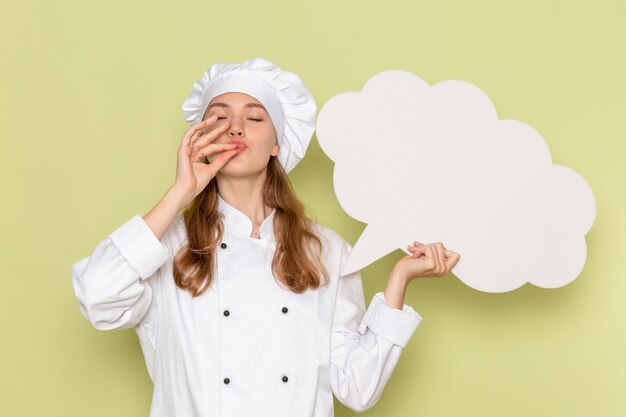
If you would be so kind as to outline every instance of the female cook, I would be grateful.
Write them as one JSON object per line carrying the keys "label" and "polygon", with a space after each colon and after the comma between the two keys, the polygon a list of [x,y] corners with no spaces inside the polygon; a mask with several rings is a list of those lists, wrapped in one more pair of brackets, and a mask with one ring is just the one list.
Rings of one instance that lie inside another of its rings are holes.
{"label": "female cook", "polygon": [[385,291],[376,293],[366,311],[360,271],[340,277],[340,271],[352,248],[338,233],[309,219],[291,187],[287,174],[303,158],[314,131],[316,108],[314,99],[297,75],[283,70],[267,60],[258,58],[239,63],[215,64],[194,85],[181,110],[191,126],[184,135],[177,153],[176,181],[148,214],[134,216],[99,242],[92,254],[72,265],[72,282],[82,315],[98,330],[133,328],[137,333],[154,389],[149,417],[276,417],[333,416],[333,395],[344,405],[360,413],[376,404],[402,353],[422,317],[403,301],[408,283],[415,277],[446,275],[460,258],[440,243],[407,246],[410,253],[394,266]]}

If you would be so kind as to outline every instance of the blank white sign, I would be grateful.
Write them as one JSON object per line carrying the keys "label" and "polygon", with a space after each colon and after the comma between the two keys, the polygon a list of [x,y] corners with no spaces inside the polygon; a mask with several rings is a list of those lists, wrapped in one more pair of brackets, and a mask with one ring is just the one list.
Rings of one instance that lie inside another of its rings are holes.
{"label": "blank white sign", "polygon": [[568,284],[580,274],[586,259],[585,236],[594,222],[596,206],[591,187],[577,172],[565,166],[553,164],[548,146],[539,132],[523,122],[497,118],[496,109],[487,95],[473,84],[458,80],[446,80],[431,86],[414,74],[400,69],[380,72],[368,80],[360,92],[346,92],[331,98],[320,110],[317,120],[317,138],[323,150],[334,162],[334,186],[339,203],[350,216],[367,224],[342,272],[346,274],[359,270],[397,249],[407,252],[406,246],[416,240],[423,243],[441,242],[449,249],[460,254],[461,258],[451,272],[468,286],[484,292],[504,292],[513,290],[528,282],[540,287],[553,288]]}

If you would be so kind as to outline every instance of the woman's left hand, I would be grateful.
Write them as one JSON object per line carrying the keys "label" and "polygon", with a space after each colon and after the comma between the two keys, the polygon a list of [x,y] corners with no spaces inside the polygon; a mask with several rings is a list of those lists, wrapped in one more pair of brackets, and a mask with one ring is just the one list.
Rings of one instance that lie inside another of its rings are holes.
{"label": "woman's left hand", "polygon": [[399,274],[409,281],[419,277],[442,277],[448,274],[451,269],[455,266],[460,258],[459,254],[446,249],[443,244],[439,242],[428,244],[421,244],[415,240],[414,245],[406,246],[411,254],[404,257],[397,262],[393,271]]}

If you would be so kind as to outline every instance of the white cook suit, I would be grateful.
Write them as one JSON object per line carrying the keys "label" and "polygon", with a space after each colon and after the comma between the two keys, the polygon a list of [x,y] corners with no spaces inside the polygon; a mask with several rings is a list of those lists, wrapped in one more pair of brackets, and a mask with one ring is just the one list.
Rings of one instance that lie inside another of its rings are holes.
{"label": "white cook suit", "polygon": [[314,223],[324,240],[323,261],[330,275],[330,285],[298,294],[279,287],[270,268],[275,246],[273,231],[274,210],[260,225],[260,239],[250,237],[253,226],[249,217],[228,203],[218,193],[218,210],[225,215],[222,243],[217,247],[217,263],[213,281],[208,291],[196,298],[176,286],[172,275],[173,257],[187,240],[182,214],[178,213],[159,241],[141,215],[135,215],[98,244],[91,255],[72,264],[72,284],[83,316],[98,330],[133,328],[138,336],[149,374],[154,386],[150,417],[333,417],[333,395],[348,408],[360,412],[372,407],[378,400],[398,361],[401,353],[423,318],[407,304],[397,310],[386,305],[383,292],[376,293],[366,311],[360,271],[340,277],[341,268],[352,248],[339,234],[327,227]]}

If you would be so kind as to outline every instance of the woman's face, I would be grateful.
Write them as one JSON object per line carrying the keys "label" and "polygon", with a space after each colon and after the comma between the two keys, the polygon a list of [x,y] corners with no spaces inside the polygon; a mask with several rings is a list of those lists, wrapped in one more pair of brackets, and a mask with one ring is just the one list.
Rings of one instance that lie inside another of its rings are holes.
{"label": "woman's face", "polygon": [[[247,147],[228,160],[219,173],[237,176],[244,176],[254,174],[266,169],[270,156],[278,155],[279,147],[274,126],[268,113],[262,104],[256,99],[248,94],[236,92],[228,92],[213,98],[207,108],[203,120],[216,114],[218,118],[215,127],[227,122],[231,123],[222,134],[211,143],[234,143],[238,142],[243,144]],[[212,154],[208,157],[210,162],[219,157],[221,152]]]}

